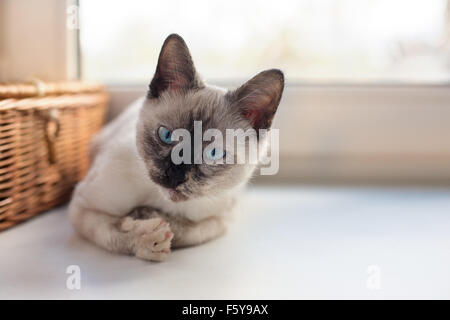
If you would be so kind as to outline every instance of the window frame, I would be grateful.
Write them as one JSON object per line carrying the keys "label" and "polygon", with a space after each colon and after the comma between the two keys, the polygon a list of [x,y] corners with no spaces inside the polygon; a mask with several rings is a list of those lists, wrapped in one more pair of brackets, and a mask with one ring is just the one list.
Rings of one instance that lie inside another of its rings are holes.
{"label": "window frame", "polygon": [[[260,176],[255,181],[265,183],[317,183],[422,184],[435,185],[447,184],[450,180],[450,146],[442,148],[443,144],[432,142],[443,136],[450,136],[450,126],[439,131],[434,129],[432,123],[442,123],[442,117],[450,119],[450,88],[448,84],[434,85],[294,85],[287,84],[282,101],[273,126],[281,129],[280,170],[276,176]],[[113,85],[108,87],[111,97],[110,119],[118,115],[132,100],[145,94],[147,85]],[[407,117],[384,123],[381,130],[374,126],[361,128],[356,132],[351,132],[348,127],[348,122],[357,123],[359,117],[370,123],[365,117],[365,112],[370,110],[372,118],[389,119],[388,109],[394,113],[408,109],[410,113]],[[342,151],[332,144],[323,146],[318,150],[313,141],[322,142],[324,136],[339,137],[340,142],[348,143]],[[293,119],[300,118],[303,114],[314,121],[305,129],[292,124]],[[303,147],[300,151],[295,148],[296,141],[306,134],[310,142],[309,147]],[[366,141],[379,146],[373,151],[367,150],[362,142],[358,142],[357,136],[367,137]],[[422,131],[409,138],[404,134],[413,134],[420,118],[427,119]],[[401,137],[390,142],[389,147],[383,150],[383,143],[397,130]],[[378,108],[374,105],[364,106],[362,101],[383,101],[383,108]],[[345,110],[345,113],[335,112],[331,115],[322,113],[324,104],[327,110]],[[419,141],[416,149],[411,151],[411,145],[414,140]],[[413,127],[407,122],[412,116],[416,122]],[[330,119],[333,115],[337,116],[330,126]],[[286,123],[290,127],[283,132]],[[430,147],[430,143],[435,143],[435,148]],[[435,112],[430,114],[434,108]]]}

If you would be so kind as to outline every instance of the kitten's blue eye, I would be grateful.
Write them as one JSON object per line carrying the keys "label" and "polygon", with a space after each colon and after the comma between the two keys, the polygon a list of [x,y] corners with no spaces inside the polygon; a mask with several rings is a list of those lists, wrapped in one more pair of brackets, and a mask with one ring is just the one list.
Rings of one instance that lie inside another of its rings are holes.
{"label": "kitten's blue eye", "polygon": [[172,132],[168,129],[165,127],[161,126],[158,130],[158,134],[162,142],[166,143],[167,144],[171,144],[172,142],[171,135],[172,137]]}
{"label": "kitten's blue eye", "polygon": [[219,148],[214,148],[210,150],[209,150],[207,154],[207,157],[212,160],[218,160],[224,157],[225,153],[224,150],[223,150]]}

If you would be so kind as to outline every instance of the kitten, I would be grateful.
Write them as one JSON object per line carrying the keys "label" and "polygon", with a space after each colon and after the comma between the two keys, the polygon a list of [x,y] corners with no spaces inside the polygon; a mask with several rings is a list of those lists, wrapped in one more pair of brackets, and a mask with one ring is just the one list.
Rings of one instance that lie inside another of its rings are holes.
{"label": "kitten", "polygon": [[[284,86],[283,72],[274,69],[261,72],[236,90],[230,91],[205,85],[197,73],[187,46],[179,35],[172,34],[165,41],[161,50],[155,74],[150,84],[147,96],[136,101],[97,135],[92,144],[93,162],[88,174],[76,187],[69,208],[70,219],[74,227],[82,236],[109,251],[134,255],[139,258],[156,261],[164,260],[169,254],[172,247],[196,245],[215,238],[224,233],[226,217],[232,212],[237,197],[257,166],[253,163],[229,164],[182,163],[174,164],[170,153],[177,143],[170,138],[176,128],[183,128],[193,132],[193,121],[202,121],[202,130],[216,128],[223,132],[227,129],[269,129],[281,98]],[[223,157],[228,150],[216,150],[215,158]],[[263,145],[266,138],[257,134],[258,145]]]}

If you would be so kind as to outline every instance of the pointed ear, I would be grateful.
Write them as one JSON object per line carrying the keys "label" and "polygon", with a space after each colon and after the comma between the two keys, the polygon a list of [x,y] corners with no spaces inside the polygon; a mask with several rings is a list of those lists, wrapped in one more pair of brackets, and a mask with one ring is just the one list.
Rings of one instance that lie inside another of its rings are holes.
{"label": "pointed ear", "polygon": [[254,77],[239,88],[234,91],[229,93],[229,97],[231,100],[233,105],[238,108],[242,116],[248,120],[256,130],[261,129],[268,129],[271,125],[275,113],[280,101],[284,87],[284,75],[279,69],[272,69],[261,72]]}
{"label": "pointed ear", "polygon": [[176,34],[172,34],[168,36],[163,45],[159,56],[158,63],[155,74],[149,86],[148,98],[157,98],[165,91],[176,91],[183,92],[192,89],[201,88],[203,86],[196,72],[188,47],[182,38]]}

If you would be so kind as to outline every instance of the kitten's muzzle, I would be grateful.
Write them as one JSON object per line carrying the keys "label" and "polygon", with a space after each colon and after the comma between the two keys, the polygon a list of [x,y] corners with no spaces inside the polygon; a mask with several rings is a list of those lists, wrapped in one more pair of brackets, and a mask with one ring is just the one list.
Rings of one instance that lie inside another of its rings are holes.
{"label": "kitten's muzzle", "polygon": [[187,181],[186,173],[189,169],[189,165],[183,164],[176,165],[172,163],[166,170],[163,179],[161,179],[160,184],[164,187],[171,189],[174,189],[183,183]]}

